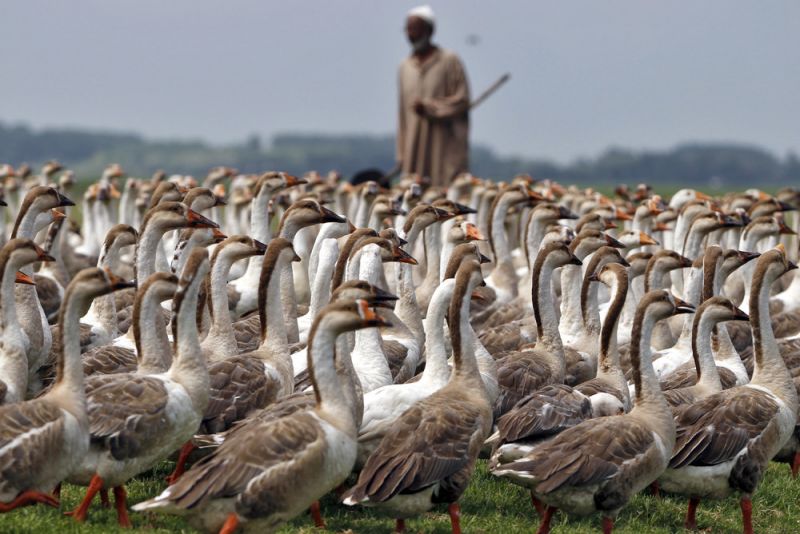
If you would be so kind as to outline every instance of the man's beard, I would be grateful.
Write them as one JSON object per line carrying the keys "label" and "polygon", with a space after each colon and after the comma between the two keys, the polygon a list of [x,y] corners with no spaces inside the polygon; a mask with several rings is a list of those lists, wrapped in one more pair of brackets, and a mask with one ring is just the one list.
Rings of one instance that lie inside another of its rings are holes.
{"label": "man's beard", "polygon": [[430,46],[430,37],[423,37],[415,41],[411,41],[411,45],[413,53],[418,53],[428,49]]}

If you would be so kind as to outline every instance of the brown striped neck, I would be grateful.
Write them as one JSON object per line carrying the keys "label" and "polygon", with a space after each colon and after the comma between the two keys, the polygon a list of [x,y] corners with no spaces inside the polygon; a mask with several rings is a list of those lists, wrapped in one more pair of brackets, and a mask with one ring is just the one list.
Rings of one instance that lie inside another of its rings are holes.
{"label": "brown striped neck", "polygon": [[608,264],[604,269],[614,274],[610,287],[612,291],[612,298],[600,333],[600,348],[598,364],[602,371],[609,372],[611,368],[619,366],[619,357],[617,349],[617,330],[621,313],[624,306],[629,284],[627,269],[619,264]]}
{"label": "brown striped neck", "polygon": [[343,283],[346,272],[347,263],[350,258],[352,253],[356,246],[360,241],[369,237],[373,237],[378,236],[374,229],[367,228],[358,228],[350,234],[339,252],[331,284],[331,290],[333,291]]}
{"label": "brown striped neck", "polygon": [[454,371],[451,377],[451,383],[454,379],[467,380],[474,379],[481,383],[480,375],[471,340],[471,328],[469,322],[470,299],[472,291],[482,280],[480,265],[477,261],[469,260],[461,264],[456,274],[454,291],[448,311],[450,332],[454,363]]}
{"label": "brown striped neck", "polygon": [[261,345],[265,343],[271,334],[286,339],[286,331],[281,309],[280,287],[281,271],[289,266],[295,257],[294,250],[290,241],[284,238],[274,238],[268,246],[261,272],[258,291],[258,305],[261,330]]}

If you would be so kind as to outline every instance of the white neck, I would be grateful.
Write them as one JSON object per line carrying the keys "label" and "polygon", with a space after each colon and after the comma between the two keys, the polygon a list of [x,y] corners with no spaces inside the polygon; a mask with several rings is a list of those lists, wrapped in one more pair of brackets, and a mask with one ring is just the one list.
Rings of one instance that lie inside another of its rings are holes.
{"label": "white neck", "polygon": [[341,421],[346,425],[343,429],[353,434],[357,431],[353,416],[353,412],[346,400],[341,377],[337,372],[334,360],[336,353],[336,342],[337,334],[332,328],[327,317],[323,316],[314,332],[314,338],[309,340],[308,353],[308,370],[312,373],[315,384],[314,392],[317,397],[318,409],[334,416],[336,421]]}
{"label": "white neck", "polygon": [[426,317],[424,321],[424,326],[426,334],[425,346],[426,364],[422,378],[424,380],[446,381],[450,371],[447,362],[448,357],[444,332],[444,321],[455,287],[455,280],[451,278],[443,281],[436,289],[431,299]]}
{"label": "white neck", "polygon": [[338,243],[335,238],[328,238],[323,241],[320,246],[317,254],[319,268],[315,271],[313,288],[312,288],[310,305],[308,314],[312,318],[316,317],[320,310],[329,303],[331,294],[330,288],[334,270],[339,251]]}
{"label": "white neck", "polygon": [[195,411],[203,414],[208,403],[209,395],[209,377],[206,362],[199,343],[196,317],[199,291],[203,278],[198,274],[185,289],[185,293],[176,314],[177,333],[175,357],[168,371],[170,378],[184,386],[190,397]]}

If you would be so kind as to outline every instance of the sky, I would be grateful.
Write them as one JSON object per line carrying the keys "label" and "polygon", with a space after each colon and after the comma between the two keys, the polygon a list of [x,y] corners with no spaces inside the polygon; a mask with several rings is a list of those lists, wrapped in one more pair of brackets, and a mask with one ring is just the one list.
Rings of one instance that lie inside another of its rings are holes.
{"label": "sky", "polygon": [[[0,122],[23,122],[35,127],[74,126],[137,132],[152,138],[200,138],[219,144],[241,141],[253,132],[267,138],[279,132],[391,134],[396,126],[396,67],[409,50],[403,31],[405,13],[418,2],[359,0],[322,1],[192,0],[3,0],[0,9],[3,28],[0,44]],[[512,80],[472,113],[472,140],[487,144],[499,152],[566,162],[616,145],[637,149],[666,149],[686,140],[754,143],[782,155],[800,149],[800,3],[795,0],[632,0],[498,1],[448,0],[431,2],[438,19],[435,41],[463,57],[474,96],[507,71]]]}

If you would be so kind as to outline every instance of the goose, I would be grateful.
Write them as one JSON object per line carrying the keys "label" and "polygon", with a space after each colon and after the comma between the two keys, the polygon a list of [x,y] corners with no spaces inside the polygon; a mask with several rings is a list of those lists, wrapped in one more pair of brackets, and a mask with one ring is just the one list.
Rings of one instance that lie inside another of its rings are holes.
{"label": "goose", "polygon": [[[396,421],[367,460],[355,485],[343,495],[343,504],[351,506],[357,504],[379,507],[398,518],[397,530],[403,532],[405,518],[427,511],[437,502],[447,502],[453,533],[460,533],[460,511],[457,501],[466,488],[473,473],[482,444],[491,430],[492,408],[480,375],[472,344],[468,342],[470,336],[468,322],[470,300],[465,293],[461,299],[454,296],[450,304],[449,314],[452,327],[450,332],[453,349],[454,369],[446,386],[408,408]],[[456,287],[475,286],[482,281],[480,262],[472,260],[461,264],[455,278]]]}
{"label": "goose", "polygon": [[204,249],[195,249],[187,261],[174,302],[177,328],[176,353],[168,370],[160,374],[124,373],[108,375],[92,375],[86,379],[86,396],[89,432],[91,439],[88,453],[66,479],[72,483],[88,486],[84,499],[71,514],[76,521],[85,521],[93,498],[102,489],[113,488],[118,522],[123,527],[131,527],[127,512],[125,483],[133,477],[150,468],[176,450],[196,432],[209,400],[209,384],[208,373],[198,340],[196,320],[198,293],[208,271],[208,252]]}
{"label": "goose", "polygon": [[564,382],[566,371],[565,355],[555,315],[555,307],[552,300],[550,280],[554,269],[571,263],[577,265],[582,264],[564,243],[554,242],[543,247],[537,256],[532,273],[532,296],[537,333],[536,345],[532,349],[517,351],[504,356],[497,361],[498,382],[500,386],[500,394],[495,404],[494,411],[496,417],[504,414],[526,395],[549,384]]}
{"label": "goose", "polygon": [[[510,410],[497,420],[497,430],[487,441],[493,448],[489,469],[496,469],[503,464],[514,461],[530,453],[535,447],[565,430],[589,418],[620,414],[630,410],[630,400],[624,375],[619,367],[619,357],[616,347],[616,330],[620,313],[626,296],[628,279],[625,265],[612,262],[612,257],[607,259],[599,271],[587,271],[587,281],[601,281],[612,288],[612,306],[603,326],[598,363],[598,373],[596,377],[573,388],[562,384],[552,384],[535,391],[522,399]],[[593,261],[591,267],[596,267],[602,263]],[[540,504],[534,499],[535,506],[540,509]]]}
{"label": "goose", "polygon": [[232,533],[239,525],[262,532],[272,532],[285,522],[308,508],[313,502],[345,480],[350,473],[356,458],[356,425],[344,393],[346,388],[336,371],[334,346],[337,336],[347,331],[384,325],[383,321],[369,307],[369,301],[359,300],[332,304],[323,309],[315,320],[309,345],[309,368],[314,383],[315,407],[310,410],[293,410],[284,416],[277,415],[247,427],[247,431],[231,436],[210,456],[189,470],[180,480],[154,499],[135,505],[134,510],[186,515],[192,525],[205,531]]}
{"label": "goose", "polygon": [[770,461],[791,437],[797,423],[797,394],[793,381],[778,351],[770,320],[769,305],[770,287],[775,280],[796,266],[787,259],[784,246],[780,245],[757,258],[750,298],[750,317],[755,349],[754,375],[750,383],[719,392],[684,407],[675,414],[677,441],[668,468],[658,480],[665,490],[691,496],[685,524],[690,528],[696,528],[695,512],[701,498],[723,498],[733,493],[740,494],[743,530],[747,534],[753,533],[751,499]]}
{"label": "goose", "polygon": [[451,300],[457,292],[457,299],[462,299],[475,288],[468,285],[455,287],[455,279],[452,277],[443,281],[434,291],[424,323],[426,334],[425,344],[426,362],[425,368],[419,380],[411,383],[387,385],[368,392],[364,398],[364,412],[358,435],[359,449],[357,467],[363,466],[366,460],[374,451],[383,437],[392,427],[396,418],[415,403],[445,386],[450,378],[450,370],[447,363],[448,356],[444,336],[444,321]]}
{"label": "goose", "polygon": [[36,293],[47,319],[51,323],[56,320],[64,290],[71,278],[65,267],[62,259],[61,246],[64,224],[66,217],[63,213],[57,210],[51,210],[52,222],[47,229],[46,235],[43,247],[54,260],[40,267],[34,278],[36,285]]}
{"label": "goose", "polygon": [[632,496],[655,480],[666,469],[675,441],[675,429],[671,412],[660,391],[650,358],[650,337],[654,323],[677,313],[693,312],[693,307],[663,290],[647,293],[637,307],[633,333],[631,358],[634,363],[636,390],[633,409],[627,414],[591,419],[566,430],[533,450],[532,454],[492,470],[493,474],[530,488],[533,495],[547,505],[538,532],[542,534],[549,532],[552,516],[558,508],[580,516],[600,512],[603,517],[603,533],[608,534],[613,530],[614,518]]}
{"label": "goose", "polygon": [[[669,289],[671,282],[668,273],[674,270],[692,267],[692,261],[672,250],[662,249],[655,252],[648,262],[644,275],[644,293],[657,289]],[[656,350],[662,350],[674,346],[676,340],[668,324],[662,322],[655,326],[652,340],[653,346]]]}
{"label": "goose", "polygon": [[673,407],[694,403],[712,394],[722,391],[723,387],[720,378],[720,373],[714,360],[712,349],[712,332],[718,323],[733,320],[749,320],[748,315],[738,309],[726,297],[717,296],[706,299],[698,308],[693,320],[692,333],[692,350],[696,375],[695,383],[687,386],[671,388],[663,392],[668,404]]}
{"label": "goose", "polygon": [[50,493],[74,468],[86,454],[89,444],[84,382],[80,359],[78,319],[87,311],[92,298],[132,285],[111,273],[98,268],[92,268],[79,273],[68,285],[61,308],[60,319],[63,350],[59,357],[56,381],[50,391],[36,399],[0,406],[0,433],[2,440],[0,451],[3,467],[0,488],[0,510],[6,512],[18,507],[37,502],[58,507],[58,502]]}
{"label": "goose", "polygon": [[85,376],[97,374],[133,373],[137,371],[141,374],[156,374],[166,372],[172,360],[172,349],[166,330],[157,328],[155,318],[161,311],[161,303],[173,297],[178,287],[178,278],[171,273],[156,272],[142,283],[137,291],[133,312],[133,322],[128,334],[132,340],[132,347],[111,344],[100,346],[83,354],[83,367]]}
{"label": "goose", "polygon": [[7,242],[0,251],[0,309],[0,343],[2,347],[0,354],[0,389],[2,396],[0,403],[4,405],[25,401],[28,386],[29,370],[27,359],[27,348],[28,340],[20,326],[17,313],[14,290],[14,283],[34,283],[31,277],[18,271],[25,266],[38,261],[50,261],[52,258],[30,240],[15,238]]}
{"label": "goose", "polygon": [[[270,201],[280,191],[306,183],[306,180],[284,173],[268,172],[259,177],[255,184],[250,223],[248,235],[260,242],[268,244],[272,237],[272,229],[270,225]],[[264,258],[260,256],[255,256],[248,261],[247,268],[242,276],[232,282],[231,286],[237,294],[234,298],[236,305],[234,311],[235,319],[257,309],[258,299],[256,290],[260,277]]]}
{"label": "goose", "polygon": [[[21,284],[14,288],[17,307],[17,313],[24,332],[28,339],[28,346],[27,351],[29,374],[31,379],[35,378],[35,374],[45,361],[52,345],[52,338],[47,319],[37,297],[35,286]],[[46,186],[37,186],[30,189],[26,194],[19,209],[11,235],[11,239],[18,238],[33,239],[38,230],[36,224],[38,216],[55,208],[75,205],[72,201],[59,193],[56,189]],[[24,274],[32,276],[32,271],[29,266],[22,269]],[[29,380],[29,386],[33,385],[35,381]]]}

